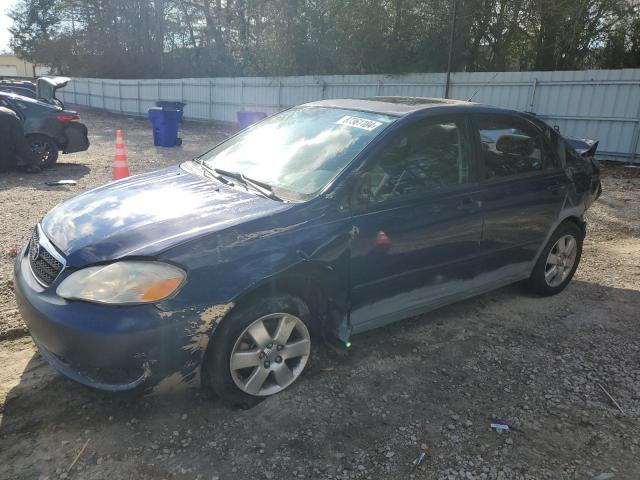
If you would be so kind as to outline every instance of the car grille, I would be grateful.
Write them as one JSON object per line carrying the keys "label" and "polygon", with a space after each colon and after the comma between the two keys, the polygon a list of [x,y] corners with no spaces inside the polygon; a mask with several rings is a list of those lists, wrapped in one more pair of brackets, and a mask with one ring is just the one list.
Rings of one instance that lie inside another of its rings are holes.
{"label": "car grille", "polygon": [[32,272],[38,281],[45,286],[49,286],[57,277],[65,266],[59,261],[41,244],[37,226],[33,233],[29,246],[29,260]]}

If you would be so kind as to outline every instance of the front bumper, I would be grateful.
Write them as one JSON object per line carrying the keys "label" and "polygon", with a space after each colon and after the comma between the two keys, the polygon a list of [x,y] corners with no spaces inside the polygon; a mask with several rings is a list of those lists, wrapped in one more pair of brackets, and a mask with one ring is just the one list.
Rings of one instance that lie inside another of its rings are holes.
{"label": "front bumper", "polygon": [[175,372],[182,372],[185,380],[189,379],[186,367],[191,371],[197,361],[183,346],[189,341],[185,333],[192,319],[182,315],[167,316],[154,305],[125,306],[119,307],[101,305],[78,301],[68,301],[56,295],[55,290],[62,277],[45,289],[36,281],[29,267],[28,257],[25,247],[16,259],[14,272],[15,280],[15,294],[19,309],[42,356],[62,374],[76,381],[94,388],[112,391],[130,390],[143,385],[151,386]]}

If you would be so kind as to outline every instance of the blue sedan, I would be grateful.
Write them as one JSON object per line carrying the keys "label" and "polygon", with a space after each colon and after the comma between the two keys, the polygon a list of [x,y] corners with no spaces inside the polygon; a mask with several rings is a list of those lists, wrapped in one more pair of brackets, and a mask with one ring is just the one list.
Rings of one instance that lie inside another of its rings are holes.
{"label": "blue sedan", "polygon": [[584,212],[600,194],[599,167],[593,158],[579,155],[554,129],[528,114],[463,102],[420,98],[381,97],[363,100],[324,100],[289,109],[252,126],[195,159],[170,168],[117,181],[79,195],[51,210],[34,229],[32,238],[15,260],[15,285],[19,308],[41,353],[61,373],[85,385],[112,391],[154,388],[168,381],[205,384],[231,404],[251,405],[292,385],[304,371],[313,343],[325,341],[338,347],[348,345],[350,336],[524,279],[539,295],[555,295],[567,286],[579,263],[585,231]]}

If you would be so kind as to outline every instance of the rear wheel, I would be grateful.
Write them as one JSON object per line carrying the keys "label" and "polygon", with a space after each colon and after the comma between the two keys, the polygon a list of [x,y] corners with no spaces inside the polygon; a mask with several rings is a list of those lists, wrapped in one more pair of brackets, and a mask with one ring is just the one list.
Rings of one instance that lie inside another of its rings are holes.
{"label": "rear wheel", "polygon": [[59,151],[57,143],[51,138],[45,135],[39,134],[35,134],[27,136],[27,142],[32,155],[33,155],[35,165],[37,165],[43,168],[47,168],[52,166],[57,162]]}
{"label": "rear wheel", "polygon": [[300,376],[306,365],[311,351],[311,339],[308,326],[309,318],[309,310],[301,300],[286,294],[258,299],[233,311],[214,334],[211,350],[205,357],[204,371],[208,382],[221,399],[235,406],[252,406],[267,397],[278,393],[292,385]]}
{"label": "rear wheel", "polygon": [[582,252],[583,236],[582,230],[573,222],[565,222],[559,226],[550,239],[539,258],[529,280],[530,287],[536,292],[545,296],[553,295],[563,290],[571,280],[579,264]]}

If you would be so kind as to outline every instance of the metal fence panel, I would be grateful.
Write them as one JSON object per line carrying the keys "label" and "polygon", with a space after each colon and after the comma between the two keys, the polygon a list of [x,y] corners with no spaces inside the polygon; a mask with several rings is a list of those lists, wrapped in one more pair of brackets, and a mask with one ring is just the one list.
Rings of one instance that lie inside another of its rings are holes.
{"label": "metal fence panel", "polygon": [[[60,99],[69,104],[84,105],[129,115],[146,115],[147,110],[158,100],[185,101],[185,118],[197,120],[215,120],[235,122],[237,111],[256,110],[272,114],[294,105],[320,99],[339,98],[358,98],[376,96],[406,96],[443,97],[446,77],[441,73],[416,73],[403,75],[336,75],[316,76],[159,79],[124,80],[75,78],[59,93]],[[485,72],[452,74],[451,97],[464,100],[471,98],[476,102],[535,113],[552,125],[558,125],[565,135],[600,139],[600,157],[605,158],[618,158],[640,163],[640,69],[560,71],[554,72]]]}

